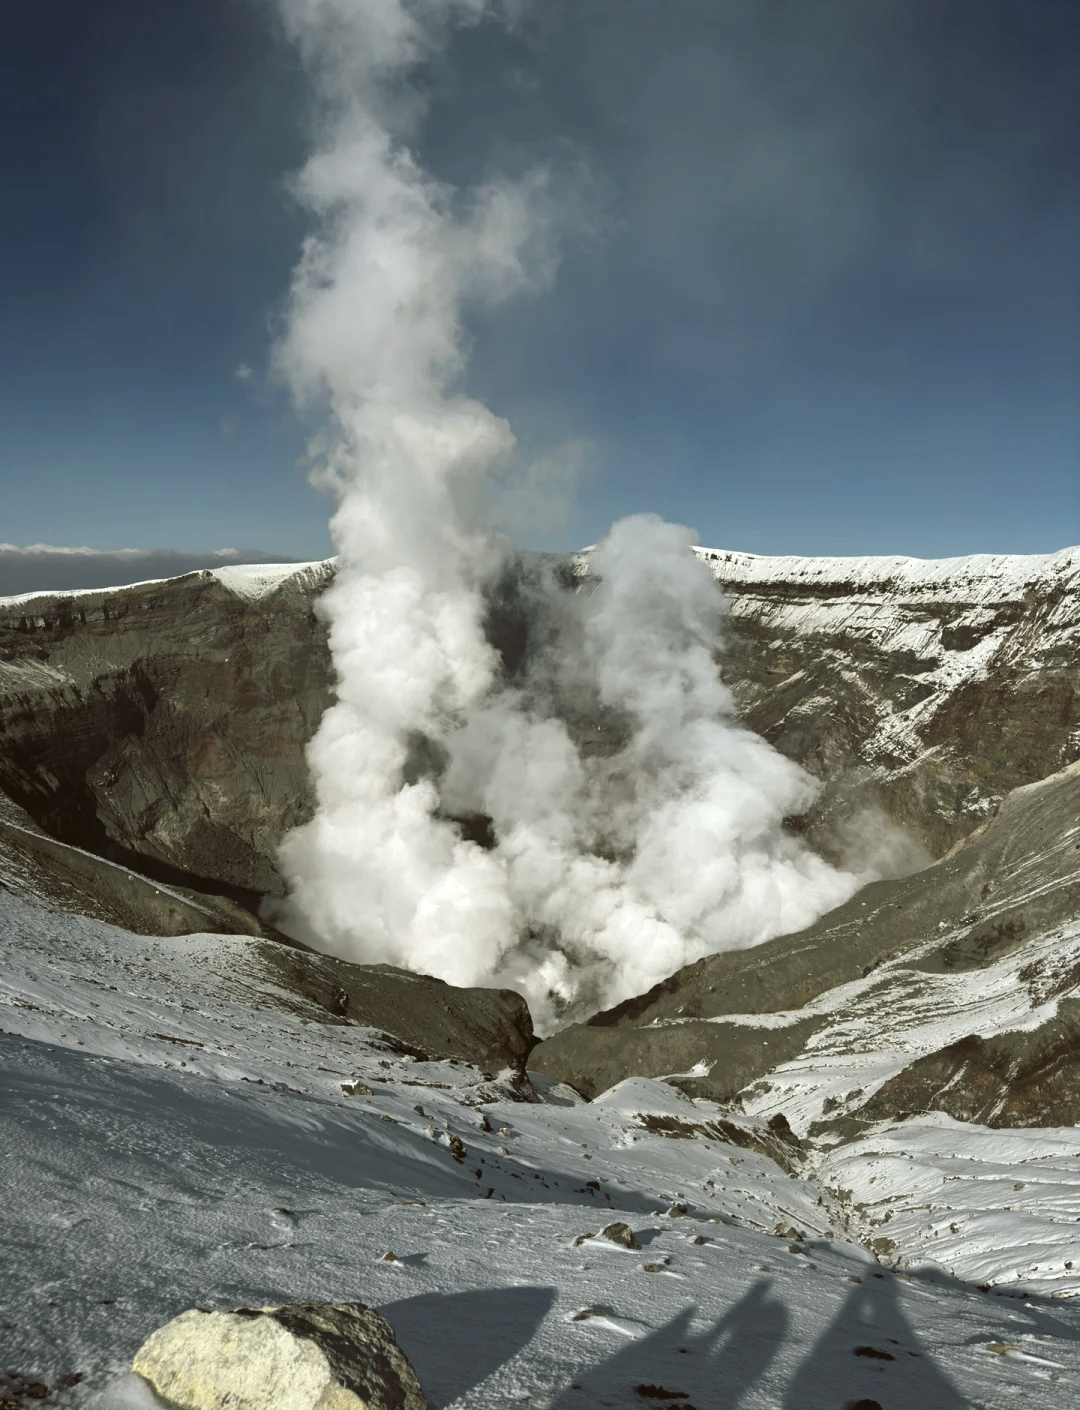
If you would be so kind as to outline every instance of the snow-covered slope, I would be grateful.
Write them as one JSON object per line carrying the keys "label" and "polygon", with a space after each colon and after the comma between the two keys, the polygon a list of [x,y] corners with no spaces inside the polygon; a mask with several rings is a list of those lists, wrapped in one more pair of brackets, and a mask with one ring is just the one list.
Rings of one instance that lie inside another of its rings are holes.
{"label": "snow-covered slope", "polygon": [[1080,756],[1080,548],[1042,556],[991,556],[928,560],[893,557],[837,558],[768,557],[704,548],[698,550],[727,594],[731,626],[723,657],[725,674],[745,710],[747,723],[831,785],[822,808],[826,813],[860,785],[882,799],[888,811],[939,855],[984,819],[1009,789],[1036,781]]}
{"label": "snow-covered slope", "polygon": [[[895,1273],[852,1240],[848,1166],[828,1167],[822,1180],[782,1135],[656,1082],[632,1079],[589,1105],[550,1083],[537,1103],[506,1075],[415,1059],[377,1030],[327,1024],[257,988],[227,983],[229,941],[219,936],[143,938],[86,918],[61,916],[0,892],[0,940],[4,954],[0,1031],[5,1275],[0,1285],[1,1395],[28,1406],[33,1383],[49,1390],[48,1405],[88,1405],[123,1368],[147,1332],[183,1308],[304,1298],[359,1299],[381,1307],[413,1361],[434,1407],[643,1405],[663,1393],[680,1405],[827,1410],[867,1398],[887,1407],[1062,1406],[1080,1379],[1080,1315],[1072,1304],[983,1294],[927,1266]],[[1028,1208],[998,1216],[996,1252],[981,1230],[982,1272],[1042,1261],[1060,1210],[1078,1195],[1073,1147],[1059,1135],[1010,1132],[992,1170],[985,1147],[976,1154],[983,1185],[1002,1187],[1018,1159],[1051,1196],[1052,1210],[1010,1188],[1008,1202]],[[965,1140],[942,1127],[900,1156],[888,1135],[860,1158],[889,1197],[902,1164],[914,1199],[932,1206],[960,1162],[975,1171]],[[634,1229],[641,1250],[624,1249],[595,1236],[617,1219]]]}
{"label": "snow-covered slope", "polygon": [[[226,564],[220,567],[203,568],[173,577],[144,578],[134,582],[94,588],[41,589],[0,597],[0,610],[7,614],[23,608],[29,619],[44,625],[58,610],[75,610],[84,621],[88,599],[126,594],[185,578],[199,580],[213,579],[240,597],[253,601],[269,595],[294,578],[306,588],[317,588],[323,585],[336,560],[331,559],[300,563],[283,563]],[[108,616],[105,604],[98,604],[98,615]],[[91,619],[95,614],[92,604],[89,609]]]}

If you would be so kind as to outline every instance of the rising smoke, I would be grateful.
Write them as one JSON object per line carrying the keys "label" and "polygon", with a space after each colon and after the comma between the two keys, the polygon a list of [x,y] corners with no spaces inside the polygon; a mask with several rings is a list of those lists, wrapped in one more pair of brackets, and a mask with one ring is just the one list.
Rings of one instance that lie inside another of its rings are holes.
{"label": "rising smoke", "polygon": [[805,924],[855,890],[856,877],[830,867],[783,828],[783,819],[809,806],[816,786],[803,771],[739,725],[716,665],[722,603],[707,567],[690,553],[691,532],[645,515],[618,523],[577,575],[520,559],[489,525],[488,492],[514,462],[511,428],[460,390],[465,362],[461,311],[472,298],[505,299],[551,279],[553,215],[544,173],[485,187],[465,199],[428,178],[407,146],[421,110],[409,74],[436,51],[450,24],[480,21],[491,7],[483,0],[279,0],[284,20],[320,92],[321,138],[296,187],[318,221],[296,272],[279,365],[301,403],[330,400],[316,477],[338,500],[330,528],[341,557],[337,577],[322,601],[338,678],[337,696],[309,749],[318,811],[283,843],[291,929],[321,947],[357,960],[393,962],[461,984],[510,984],[526,994],[541,1029],[585,1009],[629,997],[705,952],[752,945]]}

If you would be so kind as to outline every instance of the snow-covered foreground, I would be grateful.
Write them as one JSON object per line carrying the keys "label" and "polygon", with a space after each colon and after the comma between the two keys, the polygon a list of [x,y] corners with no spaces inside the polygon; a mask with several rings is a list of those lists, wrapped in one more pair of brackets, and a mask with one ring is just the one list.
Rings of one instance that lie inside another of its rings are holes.
{"label": "snow-covered foreground", "polygon": [[[151,1329],[186,1307],[305,1299],[360,1300],[380,1308],[394,1326],[434,1406],[638,1407],[662,1400],[684,1406],[837,1410],[866,1397],[885,1408],[1071,1404],[1080,1380],[1080,1306],[1070,1301],[983,1294],[929,1266],[895,1274],[845,1235],[847,1211],[823,1190],[842,1178],[832,1167],[825,1182],[796,1178],[747,1146],[678,1132],[726,1116],[659,1083],[635,1079],[585,1105],[563,1088],[548,1088],[544,1103],[516,1102],[510,1076],[410,1058],[373,1030],[319,1024],[285,994],[245,987],[241,937],[143,938],[79,917],[59,916],[0,892],[3,1260],[0,1288],[0,1401],[35,1381],[51,1388],[47,1406],[91,1405]],[[911,1123],[882,1133],[876,1158],[890,1190],[902,1161],[909,1201],[918,1182],[931,1209],[950,1174],[928,1170],[980,1156],[979,1138],[994,1138],[1003,1181],[1018,1160],[1053,1174],[1053,1192],[1038,1172],[1008,1180],[1015,1218],[998,1229],[1019,1270],[1019,1237],[1041,1251],[1050,1227],[1038,1197],[1077,1208],[1080,1165],[1070,1132],[985,1133],[945,1121],[919,1127],[914,1161],[903,1147]],[[616,1219],[635,1230],[639,1251],[589,1237]],[[762,1128],[744,1119],[732,1134],[751,1142]]]}

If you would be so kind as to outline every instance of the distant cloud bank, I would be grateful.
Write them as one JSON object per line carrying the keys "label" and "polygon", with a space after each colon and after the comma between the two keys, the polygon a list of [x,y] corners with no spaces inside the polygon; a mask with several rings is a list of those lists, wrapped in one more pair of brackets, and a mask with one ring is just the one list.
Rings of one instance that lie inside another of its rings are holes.
{"label": "distant cloud bank", "polygon": [[297,560],[256,550],[224,548],[205,554],[195,554],[166,549],[124,549],[105,551],[84,547],[66,547],[44,544],[22,546],[0,542],[0,596],[11,596],[30,592],[80,590],[117,586],[148,580],[177,576],[194,571],[231,565],[293,562]]}

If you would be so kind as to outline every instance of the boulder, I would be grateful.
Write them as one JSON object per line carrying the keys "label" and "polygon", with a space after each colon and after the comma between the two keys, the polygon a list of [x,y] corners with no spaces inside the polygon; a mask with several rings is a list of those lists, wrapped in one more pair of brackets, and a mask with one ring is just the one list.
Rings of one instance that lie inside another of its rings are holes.
{"label": "boulder", "polygon": [[131,1367],[161,1399],[178,1410],[425,1410],[425,1398],[413,1369],[396,1342],[392,1328],[380,1314],[361,1304],[298,1303],[222,1312],[186,1311],[150,1335],[136,1354]]}
{"label": "boulder", "polygon": [[629,1250],[639,1250],[641,1246],[630,1227],[623,1222],[614,1222],[604,1227],[597,1237],[604,1239]]}

